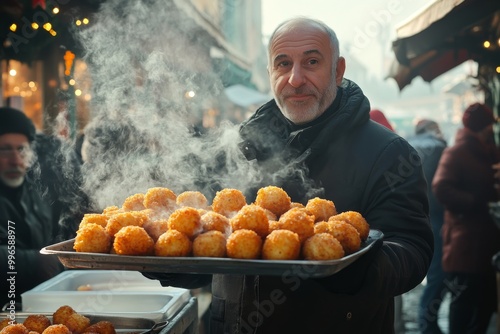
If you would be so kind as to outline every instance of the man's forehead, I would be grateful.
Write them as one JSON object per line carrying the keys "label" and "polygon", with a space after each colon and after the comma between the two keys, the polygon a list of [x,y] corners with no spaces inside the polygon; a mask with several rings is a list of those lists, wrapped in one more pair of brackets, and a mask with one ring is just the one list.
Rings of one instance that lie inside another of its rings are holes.
{"label": "man's forehead", "polygon": [[288,27],[284,27],[276,33],[270,47],[271,56],[272,60],[278,56],[305,55],[316,53],[324,54],[331,51],[331,44],[327,34],[323,30],[316,27],[312,27],[308,25],[305,29],[298,28],[294,26]]}

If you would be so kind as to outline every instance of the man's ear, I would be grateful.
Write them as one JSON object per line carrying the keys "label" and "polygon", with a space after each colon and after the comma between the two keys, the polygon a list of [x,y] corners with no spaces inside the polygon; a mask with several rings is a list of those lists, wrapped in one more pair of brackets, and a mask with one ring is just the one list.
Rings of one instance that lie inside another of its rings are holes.
{"label": "man's ear", "polygon": [[340,56],[337,62],[336,73],[336,82],[337,86],[340,86],[342,82],[346,67],[345,58]]}

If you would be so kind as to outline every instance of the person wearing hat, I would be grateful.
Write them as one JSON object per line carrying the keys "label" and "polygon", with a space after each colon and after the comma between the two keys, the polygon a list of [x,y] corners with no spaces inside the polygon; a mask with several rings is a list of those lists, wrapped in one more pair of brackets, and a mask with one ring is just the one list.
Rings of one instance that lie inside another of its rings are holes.
{"label": "person wearing hat", "polygon": [[35,138],[36,131],[32,121],[21,111],[8,107],[0,107],[0,261],[2,269],[2,281],[0,295],[0,307],[4,307],[9,311],[14,311],[17,303],[21,302],[21,294],[60,272],[62,268],[57,258],[39,254],[41,248],[52,243],[57,232],[57,220],[54,216],[50,204],[41,195],[33,180],[27,177],[27,172],[34,157],[31,146]]}
{"label": "person wearing hat", "polygon": [[437,199],[445,208],[444,224],[442,230],[443,247],[442,264],[445,275],[445,283],[452,296],[449,311],[449,333],[486,333],[491,317],[496,309],[497,299],[495,271],[491,263],[493,256],[500,251],[500,232],[489,213],[488,203],[497,201],[498,197],[494,185],[494,171],[491,166],[499,161],[499,153],[494,141],[492,126],[495,120],[491,109],[484,104],[476,103],[469,106],[464,112],[462,120],[464,127],[458,130],[455,139],[455,144],[444,151],[431,186]]}
{"label": "person wearing hat", "polygon": [[419,301],[418,316],[418,325],[421,334],[438,334],[442,332],[438,324],[438,315],[441,304],[447,292],[444,279],[444,275],[441,264],[442,252],[442,245],[441,230],[444,220],[444,208],[437,200],[432,191],[431,184],[440,160],[442,154],[447,145],[440,128],[436,121],[429,119],[420,119],[415,126],[415,136],[408,138],[408,142],[415,148],[420,157],[424,174],[428,184],[427,193],[429,201],[429,213],[431,225],[434,236],[434,254],[426,278],[426,283]]}

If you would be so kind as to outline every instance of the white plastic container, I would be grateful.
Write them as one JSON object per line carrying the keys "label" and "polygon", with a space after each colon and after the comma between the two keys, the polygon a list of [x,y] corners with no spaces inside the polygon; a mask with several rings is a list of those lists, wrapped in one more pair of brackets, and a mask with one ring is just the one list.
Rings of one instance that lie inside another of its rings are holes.
{"label": "white plastic container", "polygon": [[68,270],[22,294],[22,311],[33,313],[39,312],[48,313],[53,313],[60,307],[64,305],[70,306],[76,311],[83,314],[96,314],[101,315],[151,319],[157,322],[170,319],[186,304],[190,297],[190,290],[172,287],[162,287],[158,281],[148,279],[138,272],[132,271],[98,270]]}

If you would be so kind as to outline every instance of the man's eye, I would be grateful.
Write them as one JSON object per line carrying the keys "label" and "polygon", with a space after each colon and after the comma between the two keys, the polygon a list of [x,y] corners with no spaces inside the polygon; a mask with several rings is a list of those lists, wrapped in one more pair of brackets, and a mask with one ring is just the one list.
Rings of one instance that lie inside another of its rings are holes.
{"label": "man's eye", "polygon": [[279,63],[278,62],[278,67],[286,67],[290,65],[290,62],[288,61],[283,61]]}
{"label": "man's eye", "polygon": [[318,60],[314,59],[311,59],[309,62],[309,64],[314,65],[314,64],[318,64]]}

